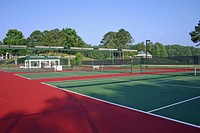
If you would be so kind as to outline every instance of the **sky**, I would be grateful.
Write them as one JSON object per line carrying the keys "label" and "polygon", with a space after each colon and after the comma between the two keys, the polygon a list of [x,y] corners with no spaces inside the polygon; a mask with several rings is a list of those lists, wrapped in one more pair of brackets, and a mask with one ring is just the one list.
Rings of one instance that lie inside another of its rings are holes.
{"label": "sky", "polygon": [[78,35],[88,44],[95,45],[99,45],[104,35],[110,31],[114,31],[116,32],[123,28],[130,33],[134,40],[134,44],[146,41],[144,40],[151,40],[153,43],[158,42],[167,45],[177,44],[187,46],[195,46],[190,37],[189,32],[193,31],[195,26],[197,25],[200,20],[200,12],[199,10],[200,0],[0,0],[1,13],[0,18],[0,41],[2,41],[9,29],[16,29],[22,32],[26,39],[33,31],[38,30],[42,31],[47,30],[51,30],[57,28],[61,30],[63,28],[72,28],[76,30]]}

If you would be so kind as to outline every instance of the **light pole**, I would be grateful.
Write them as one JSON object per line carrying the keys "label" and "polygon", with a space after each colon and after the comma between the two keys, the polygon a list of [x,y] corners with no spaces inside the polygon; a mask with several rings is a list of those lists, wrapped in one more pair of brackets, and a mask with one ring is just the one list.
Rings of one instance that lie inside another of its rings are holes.
{"label": "light pole", "polygon": [[149,42],[150,44],[150,40],[146,40],[146,69],[147,67],[147,46]]}

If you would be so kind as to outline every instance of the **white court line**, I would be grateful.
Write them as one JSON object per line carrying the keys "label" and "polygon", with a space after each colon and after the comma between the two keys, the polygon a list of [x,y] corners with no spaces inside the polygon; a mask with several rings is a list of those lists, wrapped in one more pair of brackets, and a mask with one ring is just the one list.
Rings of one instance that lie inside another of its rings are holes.
{"label": "white court line", "polygon": [[64,90],[64,91],[72,93],[78,95],[92,99],[98,101],[106,103],[112,105],[123,108],[139,112],[153,116],[161,118],[172,121],[186,125],[198,128],[200,129],[200,126],[198,125],[193,124],[185,122],[171,118],[170,118],[163,116],[151,113],[136,109],[122,105],[107,101],[93,97],[89,96],[79,93],[68,90],[61,88],[59,88],[59,87],[44,83],[45,82],[40,82],[43,84],[57,89]]}
{"label": "white court line", "polygon": [[28,78],[24,76],[22,76],[18,74],[13,74],[15,75],[22,78],[30,80],[33,80],[30,78]]}
{"label": "white court line", "polygon": [[181,101],[176,103],[165,106],[155,109],[148,111],[146,112],[150,113],[164,109],[177,105],[191,101],[196,99],[200,98],[200,96],[196,96],[198,97],[195,97]]}
{"label": "white court line", "polygon": [[[45,79],[49,78],[47,79],[56,78],[60,78],[71,77],[69,75],[56,77],[52,77],[48,78],[50,77],[38,78],[28,78],[24,76],[18,75],[20,74],[14,74],[16,75],[23,78],[31,80],[40,80]],[[61,81],[52,81],[55,82],[63,82]],[[30,73],[33,74],[39,74],[37,73]],[[78,75],[73,75],[76,76],[80,76]],[[53,73],[55,72],[50,72]],[[47,74],[49,73],[44,73]],[[65,80],[68,81],[70,80]],[[50,82],[52,82],[51,80]]]}

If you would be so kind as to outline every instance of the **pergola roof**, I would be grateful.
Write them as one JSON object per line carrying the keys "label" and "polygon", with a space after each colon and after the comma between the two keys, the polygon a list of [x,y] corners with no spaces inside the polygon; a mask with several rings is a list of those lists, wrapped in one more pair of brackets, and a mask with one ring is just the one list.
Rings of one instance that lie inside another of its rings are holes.
{"label": "pergola roof", "polygon": [[50,56],[42,55],[44,56],[39,56],[29,55],[31,56],[27,56],[26,59],[27,60],[47,60],[58,59],[58,57],[54,56]]}

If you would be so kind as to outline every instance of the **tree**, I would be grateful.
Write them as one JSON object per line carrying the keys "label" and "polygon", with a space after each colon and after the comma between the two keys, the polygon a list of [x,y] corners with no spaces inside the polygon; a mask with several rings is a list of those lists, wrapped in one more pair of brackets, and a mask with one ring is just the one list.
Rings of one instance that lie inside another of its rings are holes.
{"label": "tree", "polygon": [[187,47],[183,47],[183,53],[184,55],[182,56],[192,56],[192,52],[190,47],[188,45]]}
{"label": "tree", "polygon": [[117,44],[116,48],[121,49],[130,47],[129,46],[129,44],[133,43],[133,40],[131,34],[127,31],[123,29],[120,29],[116,34],[116,46]]}
{"label": "tree", "polygon": [[87,45],[82,39],[81,37],[77,35],[77,33],[74,29],[68,28],[64,28],[60,31],[60,35],[62,42],[62,46],[65,46],[66,48],[73,47],[86,47]]}
{"label": "tree", "polygon": [[105,34],[103,38],[100,43],[101,43],[100,46],[100,47],[111,48],[115,48],[120,50],[125,48],[129,48],[131,43],[133,43],[134,39],[133,41],[131,34],[127,31],[123,29],[121,29],[117,32],[112,32],[112,31]]}
{"label": "tree", "polygon": [[155,55],[153,56],[163,57],[167,57],[168,56],[167,51],[165,46],[160,43],[156,42],[158,43],[155,43],[155,54],[154,52]]}
{"label": "tree", "polygon": [[200,44],[199,41],[200,42],[200,20],[197,26],[195,26],[195,30],[189,33],[191,37],[192,42],[197,43],[199,43],[199,44],[196,45],[199,46]]}
{"label": "tree", "polygon": [[27,40],[28,44],[28,45],[33,46],[39,45],[42,46],[63,46],[67,48],[74,47],[87,47],[88,45],[82,40],[80,36],[78,36],[75,30],[70,28],[64,28],[61,30],[57,29],[49,30],[51,31],[46,30],[43,32],[37,30],[31,33],[30,38],[29,36]]}
{"label": "tree", "polygon": [[200,48],[191,47],[192,56],[199,56],[200,54]]}
{"label": "tree", "polygon": [[195,52],[195,56],[196,55],[200,56],[200,48],[196,48]]}
{"label": "tree", "polygon": [[75,54],[76,58],[72,59],[72,63],[71,61],[72,66],[81,66],[82,65],[83,55],[81,53],[77,53]]}
{"label": "tree", "polygon": [[116,36],[116,32],[111,32],[113,31],[106,33],[100,43],[101,43],[100,47],[111,48],[115,48],[115,44],[116,46],[115,42]]}
{"label": "tree", "polygon": [[[155,45],[151,42],[147,44],[147,50],[151,55],[156,56],[156,52]],[[145,50],[143,51],[146,51],[146,47]]]}
{"label": "tree", "polygon": [[62,44],[62,42],[60,40],[60,33],[59,29],[54,29],[52,30],[51,30],[47,32],[46,33],[44,38],[46,39],[46,43],[48,43],[48,46],[61,46]]}
{"label": "tree", "polygon": [[10,29],[7,33],[5,38],[3,39],[3,43],[9,45],[25,45],[25,42],[26,40],[23,35],[22,32],[15,29]]}
{"label": "tree", "polygon": [[42,32],[38,30],[35,31],[30,34],[30,37],[27,38],[27,45],[30,46],[35,46],[40,45],[41,41]]}
{"label": "tree", "polygon": [[175,44],[177,45],[170,45],[166,46],[166,47],[168,54],[169,57],[180,56],[191,56],[195,53],[192,52],[195,50],[193,50],[189,47],[179,45]]}
{"label": "tree", "polygon": [[49,37],[48,36],[49,32],[50,31],[46,30],[44,31],[43,31],[40,42],[41,47],[42,46],[49,46],[50,45],[49,42],[50,44]]}
{"label": "tree", "polygon": [[143,41],[142,43],[140,43],[136,45],[136,49],[139,51],[146,51],[146,47]]}
{"label": "tree", "polygon": [[168,55],[168,57],[172,57],[177,56],[177,51],[174,47],[173,45],[167,45],[166,47]]}

